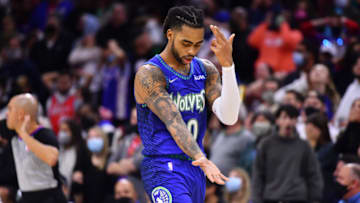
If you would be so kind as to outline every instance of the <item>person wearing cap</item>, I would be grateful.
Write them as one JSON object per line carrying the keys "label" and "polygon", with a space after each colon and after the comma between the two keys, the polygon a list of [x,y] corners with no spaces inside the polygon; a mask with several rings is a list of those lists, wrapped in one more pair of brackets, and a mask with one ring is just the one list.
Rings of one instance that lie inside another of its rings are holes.
{"label": "person wearing cap", "polygon": [[322,197],[323,183],[319,163],[313,151],[308,143],[298,137],[295,127],[298,115],[298,111],[295,107],[288,105],[281,105],[276,113],[276,120],[277,130],[271,135],[263,139],[259,145],[253,167],[252,182],[252,199],[253,203],[263,203],[298,202],[296,203],[305,202],[304,203],[320,201]]}

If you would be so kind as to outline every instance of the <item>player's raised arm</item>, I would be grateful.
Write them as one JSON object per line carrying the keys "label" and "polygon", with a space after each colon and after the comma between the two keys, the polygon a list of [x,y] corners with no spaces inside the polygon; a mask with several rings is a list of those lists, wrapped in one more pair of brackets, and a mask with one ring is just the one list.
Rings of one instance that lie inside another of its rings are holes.
{"label": "player's raised arm", "polygon": [[153,112],[157,115],[166,126],[168,130],[177,144],[187,155],[196,160],[204,156],[200,148],[196,142],[193,138],[191,134],[183,120],[180,113],[177,109],[176,105],[174,104],[165,88],[166,86],[166,81],[164,76],[160,69],[156,67],[149,65],[144,65],[137,73],[135,79],[135,96],[138,103],[145,103],[150,109]]}
{"label": "player's raised arm", "polygon": [[215,54],[219,62],[222,67],[222,84],[221,86],[220,76],[215,66],[209,61],[203,59],[203,63],[206,69],[207,73],[206,90],[206,97],[213,111],[222,123],[228,125],[232,125],[236,122],[238,118],[238,114],[240,106],[240,96],[237,83],[236,81],[235,70],[232,57],[232,43],[235,35],[233,33],[227,40],[215,25],[210,27],[215,37],[211,44],[211,49]]}

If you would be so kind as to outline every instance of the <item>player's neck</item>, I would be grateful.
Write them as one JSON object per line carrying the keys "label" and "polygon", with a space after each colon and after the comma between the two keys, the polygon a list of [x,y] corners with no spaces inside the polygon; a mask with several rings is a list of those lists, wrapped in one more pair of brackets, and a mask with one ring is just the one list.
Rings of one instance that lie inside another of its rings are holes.
{"label": "player's neck", "polygon": [[173,54],[171,53],[170,48],[166,47],[160,54],[161,57],[165,62],[167,64],[171,67],[176,71],[185,75],[187,75],[190,69],[190,65],[185,65],[177,61]]}

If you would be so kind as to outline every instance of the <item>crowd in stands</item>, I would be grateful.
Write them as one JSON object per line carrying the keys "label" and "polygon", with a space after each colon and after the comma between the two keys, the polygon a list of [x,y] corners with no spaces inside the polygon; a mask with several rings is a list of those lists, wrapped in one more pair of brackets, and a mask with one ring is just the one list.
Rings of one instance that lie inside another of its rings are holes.
{"label": "crowd in stands", "polygon": [[[223,126],[209,110],[207,132],[204,141],[205,151],[209,157],[229,179],[224,187],[207,182],[206,203],[240,203],[250,202],[257,203],[287,201],[332,203],[360,192],[360,123],[360,0],[157,0],[0,0],[0,119],[5,119],[9,100],[12,96],[29,91],[39,99],[40,125],[52,128],[56,134],[60,145],[59,168],[63,178],[63,189],[69,202],[82,203],[143,202],[150,201],[144,192],[139,169],[142,161],[142,144],[137,128],[133,83],[137,68],[154,55],[160,53],[166,42],[162,29],[162,23],[168,9],[175,5],[191,5],[204,9],[205,17],[205,37],[197,57],[209,59],[221,70],[220,65],[209,48],[213,37],[209,25],[217,25],[227,37],[234,32],[233,55],[242,102],[237,123],[231,126]],[[0,197],[4,203],[14,203],[20,200],[12,155],[8,143],[0,138]],[[346,186],[346,191],[339,196],[339,186]]]}

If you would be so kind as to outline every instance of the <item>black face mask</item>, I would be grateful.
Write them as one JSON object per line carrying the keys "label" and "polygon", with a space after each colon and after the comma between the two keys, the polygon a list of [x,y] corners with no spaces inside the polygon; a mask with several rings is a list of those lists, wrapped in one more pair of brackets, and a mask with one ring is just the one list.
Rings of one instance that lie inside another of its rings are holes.
{"label": "black face mask", "polygon": [[334,187],[334,195],[335,193],[334,197],[336,197],[336,200],[341,200],[348,191],[347,186],[345,186],[341,184],[336,181]]}
{"label": "black face mask", "polygon": [[138,129],[137,125],[129,125],[127,126],[126,126],[125,130],[125,134],[138,133]]}
{"label": "black face mask", "polygon": [[360,75],[354,75],[354,77],[358,80],[360,80]]}
{"label": "black face mask", "polygon": [[308,117],[313,114],[316,113],[320,112],[320,110],[316,108],[312,107],[306,107],[304,110],[307,117]]}
{"label": "black face mask", "polygon": [[96,124],[96,121],[95,120],[91,118],[86,116],[82,116],[80,120],[82,128],[84,128],[86,130],[90,129],[92,127]]}
{"label": "black face mask", "polygon": [[133,203],[132,199],[127,197],[123,197],[114,201],[117,203]]}
{"label": "black face mask", "polygon": [[47,25],[45,28],[44,33],[46,37],[46,38],[50,38],[54,36],[56,34],[57,30],[56,26],[49,24],[51,25]]}

